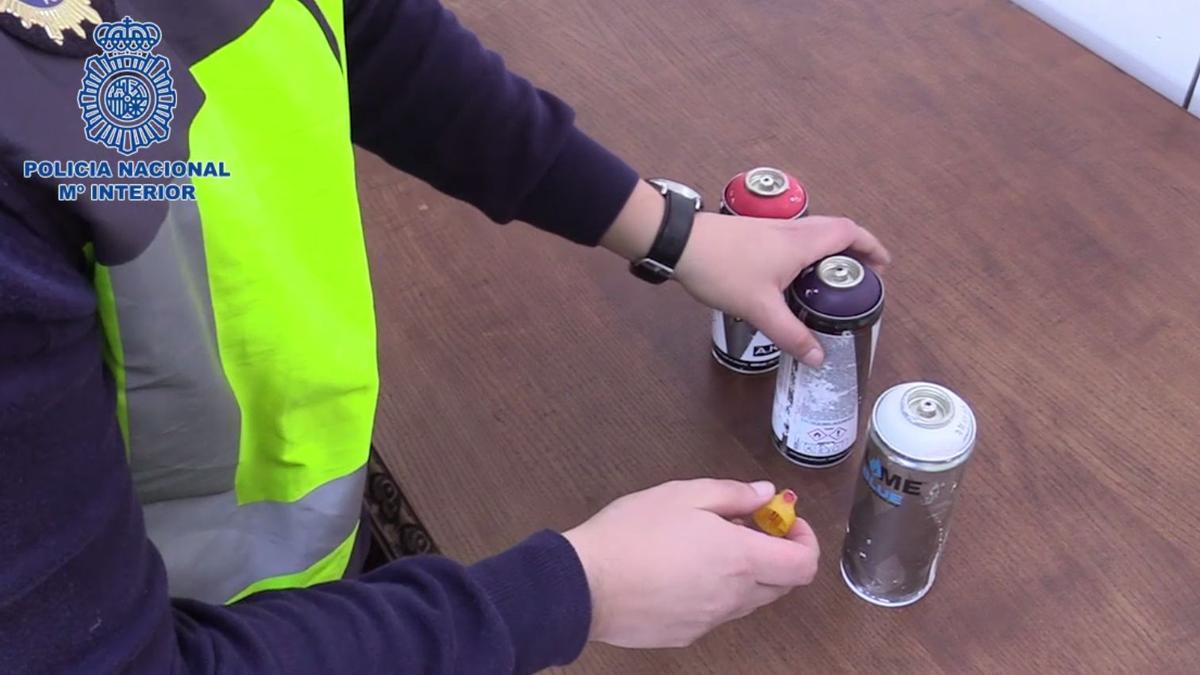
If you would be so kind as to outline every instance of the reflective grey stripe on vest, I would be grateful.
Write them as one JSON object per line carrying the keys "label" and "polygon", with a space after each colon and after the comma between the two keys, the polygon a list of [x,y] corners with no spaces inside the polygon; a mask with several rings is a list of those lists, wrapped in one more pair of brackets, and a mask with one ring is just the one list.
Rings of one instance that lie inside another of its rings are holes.
{"label": "reflective grey stripe on vest", "polygon": [[150,246],[131,262],[109,268],[124,354],[131,471],[143,504],[174,498],[215,494],[233,490],[238,458],[241,417],[239,407],[220,363],[198,207],[195,202],[174,202]]}
{"label": "reflective grey stripe on vest", "polygon": [[239,452],[241,411],[220,363],[199,212],[195,202],[174,202],[150,246],[131,262],[109,268],[124,358],[131,472],[143,506],[148,534],[164,558],[171,595],[221,604],[259,579],[300,572],[319,562],[348,538],[360,520],[366,468],[325,483],[296,502],[261,502],[239,505],[234,489]]}
{"label": "reflective grey stripe on vest", "polygon": [[166,562],[170,595],[214,603],[224,603],[254,582],[264,578],[300,572],[319,562],[350,536],[359,521],[366,471],[365,467],[346,476],[326,483],[296,502],[258,502],[239,506],[234,493],[159,502],[145,507],[146,525]]}

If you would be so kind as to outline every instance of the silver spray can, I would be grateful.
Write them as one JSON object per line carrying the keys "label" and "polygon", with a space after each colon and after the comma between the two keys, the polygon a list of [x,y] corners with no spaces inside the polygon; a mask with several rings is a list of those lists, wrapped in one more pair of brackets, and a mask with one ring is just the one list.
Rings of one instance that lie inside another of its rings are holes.
{"label": "silver spray can", "polygon": [[788,305],[813,333],[824,351],[825,360],[819,368],[809,368],[788,353],[783,356],[777,377],[772,416],[773,441],[777,450],[793,462],[808,467],[830,467],[848,457],[856,440],[863,408],[862,400],[873,361],[884,303],[884,290],[881,278],[850,254],[829,256],[802,272],[786,292]]}
{"label": "silver spray can", "polygon": [[[783,219],[797,219],[808,213],[809,201],[807,189],[793,176],[773,167],[758,167],[735,175],[723,189],[720,210],[724,214],[760,218]],[[780,361],[780,351],[770,338],[743,319],[714,309],[712,316],[712,354],[719,363],[733,371],[746,374],[766,373],[777,368]]]}
{"label": "silver spray can", "polygon": [[856,489],[841,560],[842,576],[852,591],[867,601],[880,606],[899,607],[916,602],[931,589],[945,545],[952,508],[976,439],[976,420],[970,407],[957,394],[939,385],[920,382],[894,386],[879,398],[872,412],[865,453]]}

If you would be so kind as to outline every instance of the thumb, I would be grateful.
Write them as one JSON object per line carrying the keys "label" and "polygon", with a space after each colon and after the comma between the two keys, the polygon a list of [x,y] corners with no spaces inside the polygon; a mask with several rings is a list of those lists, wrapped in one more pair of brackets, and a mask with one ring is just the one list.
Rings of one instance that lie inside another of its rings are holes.
{"label": "thumb", "polygon": [[697,479],[676,482],[673,487],[677,497],[691,507],[709,511],[723,517],[730,518],[749,514],[769,501],[774,494],[774,485],[768,481],[749,483],[730,480],[710,479]]}
{"label": "thumb", "polygon": [[748,317],[752,324],[764,333],[783,351],[797,358],[807,366],[815,368],[821,365],[825,355],[815,336],[793,313],[780,293],[768,304],[762,316]]}

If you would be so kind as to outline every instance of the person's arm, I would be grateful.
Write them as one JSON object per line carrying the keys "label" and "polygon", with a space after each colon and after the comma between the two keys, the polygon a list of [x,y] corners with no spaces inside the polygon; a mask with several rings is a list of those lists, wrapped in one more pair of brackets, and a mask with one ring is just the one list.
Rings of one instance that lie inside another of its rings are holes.
{"label": "person's arm", "polygon": [[[445,193],[474,205],[498,223],[521,220],[584,245],[599,245],[631,261],[646,255],[655,239],[663,213],[663,199],[623,161],[575,128],[572,111],[565,103],[507,70],[500,56],[488,50],[436,0],[348,0],[346,37],[353,134],[355,141],[397,167],[424,180]],[[674,276],[700,302],[744,318],[765,332],[781,349],[816,367],[824,356],[815,337],[788,309],[781,292],[803,269],[823,257],[852,248],[879,269],[890,257],[876,238],[850,220],[815,216],[787,222],[705,213],[699,214]]]}
{"label": "person's arm", "polygon": [[147,537],[129,474],[117,421],[114,387],[104,365],[94,294],[72,244],[49,243],[0,207],[0,467],[0,673],[286,673],[290,675],[380,672],[461,673],[526,673],[574,659],[586,643],[591,613],[587,580],[572,546],[558,533],[542,532],[500,555],[467,568],[441,556],[399,560],[355,581],[336,582],[310,589],[260,593],[228,607],[168,599],[164,566]]}
{"label": "person's arm", "polygon": [[[382,157],[388,163],[423,180],[444,193],[474,205],[499,224],[518,219],[585,245],[597,245],[632,195],[638,176],[634,169],[575,127],[573,110],[562,101],[509,71],[501,57],[486,48],[436,0],[351,0],[347,3],[346,40],[354,142]],[[651,236],[658,226],[657,216],[650,217]],[[661,196],[656,206],[661,214]]]}

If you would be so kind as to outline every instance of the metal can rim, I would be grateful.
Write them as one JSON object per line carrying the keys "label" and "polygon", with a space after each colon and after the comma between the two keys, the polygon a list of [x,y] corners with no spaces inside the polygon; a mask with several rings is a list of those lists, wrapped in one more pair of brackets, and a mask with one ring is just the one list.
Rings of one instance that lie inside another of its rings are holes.
{"label": "metal can rim", "polygon": [[[893,385],[880,394],[873,405],[868,426],[868,435],[887,449],[891,460],[907,468],[932,473],[951,470],[965,463],[973,454],[978,439],[977,422],[973,409],[962,397],[945,386],[925,381],[910,381]],[[892,391],[902,387],[907,388],[920,385],[933,386],[949,391],[962,402],[970,419],[970,434],[964,439],[961,450],[944,460],[927,460],[914,457],[887,440],[879,430],[876,421],[879,407]]]}
{"label": "metal can rim", "polygon": [[[836,254],[823,258],[814,265],[814,272],[823,283],[830,287],[841,289],[858,287],[866,278],[866,264],[851,256],[842,254]],[[845,265],[857,271],[858,276],[848,283],[838,280],[833,280],[823,275],[831,264]]]}
{"label": "metal can rim", "polygon": [[[791,187],[792,181],[796,179],[783,170],[772,166],[759,165],[745,171],[743,181],[747,190],[752,193],[762,197],[772,198],[783,194]],[[781,183],[777,191],[769,193],[757,192],[751,181],[751,177],[755,174],[761,172],[771,172],[779,175],[781,179]]]}

